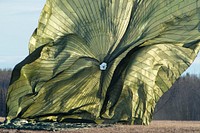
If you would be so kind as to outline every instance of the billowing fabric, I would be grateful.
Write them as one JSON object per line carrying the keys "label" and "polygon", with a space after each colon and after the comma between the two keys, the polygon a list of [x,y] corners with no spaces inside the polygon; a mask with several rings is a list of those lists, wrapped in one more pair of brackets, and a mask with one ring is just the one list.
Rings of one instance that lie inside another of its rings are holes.
{"label": "billowing fabric", "polygon": [[175,81],[193,61],[197,54],[200,48],[200,0],[47,0],[46,4],[41,14],[38,27],[34,32],[30,40],[29,47],[30,54],[20,63],[14,68],[8,93],[7,102],[7,119],[12,120],[16,118],[29,119],[40,121],[79,122],[111,123],[148,124],[151,120],[155,105],[159,99],[172,85]]}

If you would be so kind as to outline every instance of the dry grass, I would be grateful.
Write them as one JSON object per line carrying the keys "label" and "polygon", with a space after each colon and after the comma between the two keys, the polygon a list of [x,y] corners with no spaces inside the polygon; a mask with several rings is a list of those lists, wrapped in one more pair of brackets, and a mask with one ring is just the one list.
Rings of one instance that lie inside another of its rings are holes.
{"label": "dry grass", "polygon": [[4,117],[0,117],[0,122],[2,122],[6,119]]}
{"label": "dry grass", "polygon": [[[192,132],[195,133],[199,133],[200,131],[200,121],[152,121],[150,125],[149,126],[133,125],[121,125],[119,124],[111,126],[113,127],[99,128],[93,128],[75,129],[71,129],[64,131],[60,131],[58,132],[65,133],[188,133]],[[0,129],[0,132],[7,133],[30,133],[46,133],[49,131],[37,131],[25,130],[21,130],[13,129],[15,130],[5,129]],[[1,123],[4,119],[5,118],[0,118]]]}

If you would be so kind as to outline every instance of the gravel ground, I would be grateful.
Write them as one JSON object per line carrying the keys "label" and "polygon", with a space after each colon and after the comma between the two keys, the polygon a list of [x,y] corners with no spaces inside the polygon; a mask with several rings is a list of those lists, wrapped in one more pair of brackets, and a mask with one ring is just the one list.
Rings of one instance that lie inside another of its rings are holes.
{"label": "gravel ground", "polygon": [[[200,121],[152,121],[150,125],[149,126],[133,125],[125,125],[117,124],[110,127],[99,127],[83,128],[71,129],[67,129],[64,131],[40,131],[26,130],[8,129],[0,129],[0,132],[3,133],[46,133],[50,132],[69,133],[191,133],[200,133]],[[4,118],[0,118],[0,122],[4,121]]]}

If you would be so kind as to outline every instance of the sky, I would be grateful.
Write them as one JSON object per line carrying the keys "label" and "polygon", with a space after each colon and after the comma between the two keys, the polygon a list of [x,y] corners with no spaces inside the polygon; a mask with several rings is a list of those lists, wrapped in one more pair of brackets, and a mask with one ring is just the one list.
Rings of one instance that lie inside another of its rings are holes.
{"label": "sky", "polygon": [[[29,40],[35,28],[37,27],[40,14],[43,7],[46,1],[47,0],[0,0],[0,68],[14,68],[14,66],[20,62],[27,56],[28,56],[28,46]],[[196,74],[200,75],[200,55],[199,53],[193,64],[188,68],[184,74],[187,73]]]}
{"label": "sky", "polygon": [[28,46],[29,40],[35,28],[37,27],[40,14],[41,11],[45,3],[45,0],[0,0],[0,68],[14,68],[14,66],[23,60],[28,54]]}

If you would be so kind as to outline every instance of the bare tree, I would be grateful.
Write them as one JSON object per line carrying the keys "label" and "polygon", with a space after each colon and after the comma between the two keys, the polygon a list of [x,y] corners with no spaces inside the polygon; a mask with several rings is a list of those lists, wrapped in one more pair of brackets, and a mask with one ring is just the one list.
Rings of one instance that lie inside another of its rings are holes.
{"label": "bare tree", "polygon": [[0,69],[0,116],[5,116],[6,108],[6,99],[7,91],[9,84],[12,70],[10,69]]}
{"label": "bare tree", "polygon": [[200,120],[200,77],[196,76],[198,75],[193,75],[187,74],[186,75],[180,78],[179,78],[168,92],[162,96],[157,105],[156,108],[154,115],[154,119],[167,120]]}

